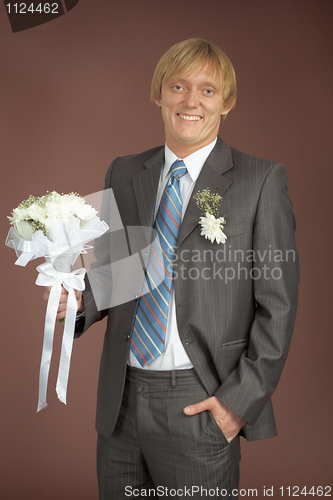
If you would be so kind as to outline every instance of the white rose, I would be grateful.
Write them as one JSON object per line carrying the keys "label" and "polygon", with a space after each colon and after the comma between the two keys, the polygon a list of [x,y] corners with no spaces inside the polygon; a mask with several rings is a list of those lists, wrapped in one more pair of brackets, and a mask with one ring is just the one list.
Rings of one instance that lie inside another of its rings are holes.
{"label": "white rose", "polygon": [[201,235],[212,242],[216,241],[219,245],[220,243],[225,244],[227,237],[222,231],[224,227],[222,224],[225,223],[225,219],[223,217],[217,218],[213,215],[206,212],[205,217],[200,217],[200,223],[202,227]]}

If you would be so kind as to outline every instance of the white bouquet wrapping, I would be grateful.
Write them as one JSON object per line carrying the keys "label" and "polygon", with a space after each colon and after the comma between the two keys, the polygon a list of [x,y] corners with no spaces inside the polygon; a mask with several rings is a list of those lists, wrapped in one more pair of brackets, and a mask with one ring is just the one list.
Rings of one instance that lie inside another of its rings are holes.
{"label": "white bouquet wrapping", "polygon": [[54,191],[38,198],[31,196],[14,209],[9,219],[12,226],[9,231],[6,241],[6,245],[15,249],[17,256],[16,265],[25,266],[29,261],[43,256],[46,262],[37,267],[38,275],[36,284],[40,286],[52,286],[49,297],[46,311],[42,357],[40,366],[38,411],[47,406],[46,399],[49,370],[52,353],[54,332],[56,317],[62,286],[68,291],[68,298],[56,390],[59,400],[66,404],[66,397],[71,355],[73,343],[77,305],[74,289],[85,290],[84,278],[86,270],[82,268],[71,272],[71,268],[81,253],[86,253],[87,243],[100,237],[109,229],[108,225],[97,217],[97,211],[76,193],[60,194]]}

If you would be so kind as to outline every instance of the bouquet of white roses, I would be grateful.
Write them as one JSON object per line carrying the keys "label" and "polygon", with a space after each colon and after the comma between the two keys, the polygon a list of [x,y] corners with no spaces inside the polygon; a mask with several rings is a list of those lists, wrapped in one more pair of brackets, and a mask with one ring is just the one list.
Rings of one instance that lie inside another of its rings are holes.
{"label": "bouquet of white roses", "polygon": [[60,194],[54,191],[39,198],[32,196],[22,202],[13,210],[12,215],[8,217],[12,226],[9,231],[6,241],[6,245],[15,249],[17,256],[16,265],[25,266],[29,261],[43,256],[47,262],[37,267],[38,275],[36,284],[42,286],[51,286],[45,321],[44,338],[42,357],[40,369],[38,411],[46,406],[46,397],[48,376],[51,357],[55,324],[62,286],[68,291],[68,299],[56,391],[61,402],[66,403],[67,385],[74,334],[77,305],[74,289],[84,290],[84,277],[86,270],[82,268],[71,272],[71,267],[75,262],[80,254],[86,252],[87,243],[101,236],[109,229],[107,224],[97,217],[97,211],[76,193]]}
{"label": "bouquet of white roses", "polygon": [[12,215],[8,217],[12,226],[7,238],[6,244],[14,248],[18,256],[17,265],[25,266],[29,261],[38,257],[45,257],[53,262],[70,247],[70,254],[78,256],[83,249],[84,243],[91,240],[89,232],[96,224],[97,211],[91,206],[85,203],[84,199],[76,193],[60,194],[54,191],[39,198],[32,196],[22,202],[13,210]]}

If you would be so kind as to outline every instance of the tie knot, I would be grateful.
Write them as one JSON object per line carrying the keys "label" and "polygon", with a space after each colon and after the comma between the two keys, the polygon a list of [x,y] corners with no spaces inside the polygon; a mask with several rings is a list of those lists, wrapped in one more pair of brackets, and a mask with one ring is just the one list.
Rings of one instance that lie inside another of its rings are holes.
{"label": "tie knot", "polygon": [[183,161],[184,160],[178,159],[171,165],[171,177],[179,179],[182,176],[186,174],[187,170],[187,169]]}

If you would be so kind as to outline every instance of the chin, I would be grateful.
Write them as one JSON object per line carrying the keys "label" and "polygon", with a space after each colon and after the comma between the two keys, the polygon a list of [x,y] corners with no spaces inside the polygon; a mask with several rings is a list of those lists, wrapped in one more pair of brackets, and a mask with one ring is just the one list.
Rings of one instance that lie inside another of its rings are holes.
{"label": "chin", "polygon": [[199,134],[195,133],[192,132],[194,131],[185,131],[185,132],[178,134],[178,138],[181,140],[187,141],[191,141],[199,139]]}
{"label": "chin", "polygon": [[197,137],[186,137],[182,139],[183,144],[191,145],[194,145],[199,143],[202,141]]}

